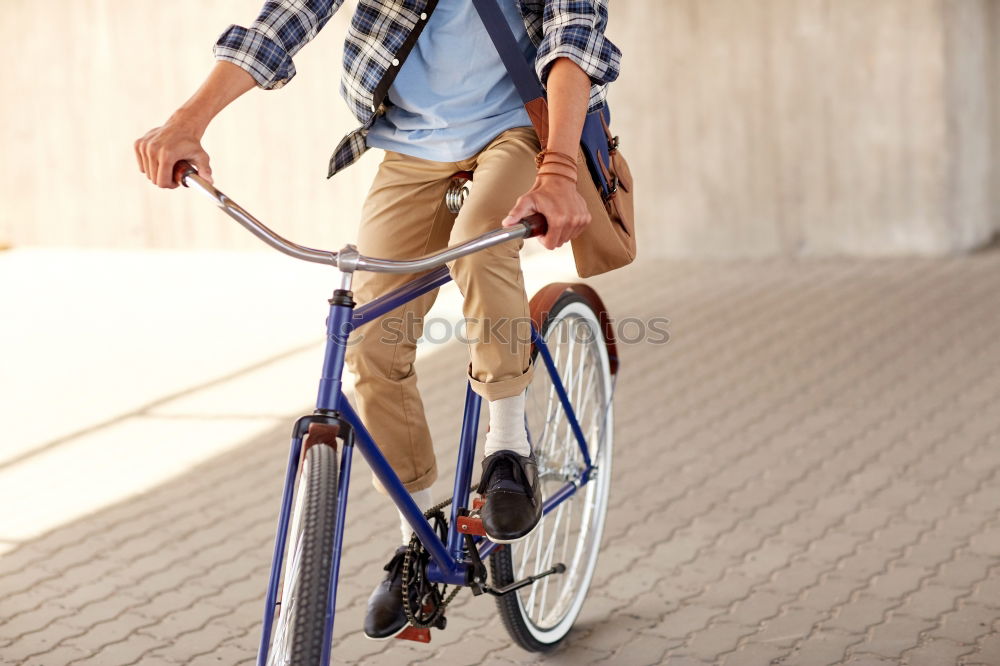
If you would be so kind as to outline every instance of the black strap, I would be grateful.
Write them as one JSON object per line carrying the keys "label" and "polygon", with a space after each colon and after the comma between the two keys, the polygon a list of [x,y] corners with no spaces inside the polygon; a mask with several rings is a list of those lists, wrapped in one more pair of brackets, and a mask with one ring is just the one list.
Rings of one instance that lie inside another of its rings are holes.
{"label": "black strap", "polygon": [[395,54],[395,58],[400,63],[387,68],[385,73],[373,92],[373,106],[370,110],[374,112],[386,99],[390,88],[421,34],[437,6],[439,0],[427,0],[422,13],[426,14],[426,18],[418,21]]}
{"label": "black strap", "polygon": [[471,0],[479,15],[522,100],[526,104],[545,95],[534,69],[528,62],[521,51],[513,32],[496,0]]}

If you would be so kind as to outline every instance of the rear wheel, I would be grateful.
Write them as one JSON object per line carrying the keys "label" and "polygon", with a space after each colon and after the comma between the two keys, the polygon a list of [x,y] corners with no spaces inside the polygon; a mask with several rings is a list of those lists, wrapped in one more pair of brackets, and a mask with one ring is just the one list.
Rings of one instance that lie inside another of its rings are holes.
{"label": "rear wheel", "polygon": [[[567,636],[581,609],[592,578],[600,547],[610,486],[613,442],[612,379],[607,345],[602,334],[601,316],[589,302],[568,290],[555,302],[540,328],[585,437],[593,465],[590,480],[548,514],[526,539],[497,550],[491,557],[491,574],[497,588],[549,569],[562,562],[566,572],[549,575],[524,588],[497,598],[502,621],[513,639],[523,648],[532,651],[549,651]],[[568,483],[581,482],[586,465],[549,373],[536,349],[535,354],[536,370],[526,393],[526,423],[532,447],[536,455],[543,498],[547,498]]]}
{"label": "rear wheel", "polygon": [[308,449],[302,467],[294,497],[282,577],[282,594],[272,632],[272,640],[267,662],[269,666],[308,664],[320,664],[325,630],[325,620],[333,551],[333,537],[336,518],[337,478],[336,450],[327,444],[316,444]]}

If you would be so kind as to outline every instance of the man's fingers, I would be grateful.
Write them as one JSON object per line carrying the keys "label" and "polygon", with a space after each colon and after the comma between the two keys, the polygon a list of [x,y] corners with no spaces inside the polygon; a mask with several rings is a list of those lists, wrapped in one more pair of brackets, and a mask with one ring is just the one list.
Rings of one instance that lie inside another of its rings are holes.
{"label": "man's fingers", "polygon": [[135,143],[135,150],[140,169],[144,175],[149,175],[148,168],[148,159],[147,155],[148,145],[148,140],[149,132],[138,139]]}
{"label": "man's fingers", "polygon": [[550,213],[547,217],[548,225],[548,230],[542,241],[543,246],[549,249],[555,249],[577,238],[582,234],[590,220],[589,214],[585,212],[574,215],[559,215]]}
{"label": "man's fingers", "polygon": [[156,155],[157,163],[155,183],[158,187],[171,189],[177,187],[177,183],[173,181],[173,166],[175,161],[172,155],[168,152],[164,150],[160,150]]}
{"label": "man's fingers", "polygon": [[563,228],[563,232],[560,238],[559,244],[562,245],[571,241],[580,236],[585,226],[582,222],[582,218],[578,218],[568,221],[567,223]]}
{"label": "man's fingers", "polygon": [[548,230],[546,234],[542,239],[543,246],[550,250],[554,250],[564,244],[567,239],[567,221],[563,216],[554,218],[548,218]]}
{"label": "man's fingers", "polygon": [[573,235],[575,227],[574,220],[568,217],[562,227],[558,245],[561,246],[570,241]]}
{"label": "man's fingers", "polygon": [[139,162],[140,170],[145,176],[146,172],[146,168],[145,147],[144,143],[141,138],[136,145],[136,152]]}
{"label": "man's fingers", "polygon": [[153,181],[155,174],[155,163],[151,154],[149,144],[144,142],[142,152],[144,167],[144,172],[149,180]]}
{"label": "man's fingers", "polygon": [[155,184],[158,174],[158,156],[157,151],[154,146],[147,145],[146,153],[147,165],[147,175],[151,182]]}
{"label": "man's fingers", "polygon": [[581,236],[584,231],[591,220],[589,214],[579,219],[576,225],[575,225],[569,238],[569,240],[573,240]]}
{"label": "man's fingers", "polygon": [[151,179],[156,186],[161,187],[165,186],[164,178],[165,174],[164,156],[162,152],[157,152],[152,153],[156,162],[156,166]]}
{"label": "man's fingers", "polygon": [[198,172],[199,175],[210,183],[214,183],[212,176],[212,172],[209,157],[206,153],[202,152],[193,156],[189,160]]}
{"label": "man's fingers", "polygon": [[142,156],[141,151],[141,139],[134,142],[134,153],[137,160],[138,166],[140,172],[144,172],[144,168]]}
{"label": "man's fingers", "polygon": [[538,212],[534,202],[531,197],[522,196],[504,219],[501,226],[511,226],[518,223],[523,219],[537,212]]}

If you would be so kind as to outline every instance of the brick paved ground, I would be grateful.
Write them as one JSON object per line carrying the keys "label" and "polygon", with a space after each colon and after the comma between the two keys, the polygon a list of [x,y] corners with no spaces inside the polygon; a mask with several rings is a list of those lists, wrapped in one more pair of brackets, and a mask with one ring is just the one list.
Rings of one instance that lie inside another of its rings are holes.
{"label": "brick paved ground", "polygon": [[[616,469],[604,549],[589,601],[566,648],[546,658],[549,663],[679,664],[1000,664],[1000,307],[1000,251],[959,260],[658,262],[595,281],[619,316],[669,316],[672,341],[665,346],[627,345],[619,385]],[[147,493],[49,533],[0,559],[0,663],[35,666],[251,664],[285,450],[285,427]],[[358,632],[365,599],[396,537],[393,513],[373,494],[359,465],[355,473],[337,631],[336,663],[525,664],[536,659],[510,644],[489,600],[460,596],[447,630],[428,645],[366,642]],[[424,384],[443,461],[451,461],[465,351],[451,347],[426,359]]]}

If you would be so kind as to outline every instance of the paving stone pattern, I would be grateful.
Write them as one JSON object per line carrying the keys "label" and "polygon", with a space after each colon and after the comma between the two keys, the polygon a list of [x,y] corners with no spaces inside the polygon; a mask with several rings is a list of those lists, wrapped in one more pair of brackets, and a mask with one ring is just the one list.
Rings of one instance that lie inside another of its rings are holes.
{"label": "paving stone pattern", "polygon": [[[1000,250],[957,259],[845,260],[659,261],[594,280],[617,317],[669,317],[669,344],[625,343],[617,396],[616,464],[604,548],[588,602],[566,646],[544,658],[545,663],[678,664],[1000,664]],[[49,533],[0,559],[0,663],[38,666],[251,664],[254,656],[288,432],[282,427],[145,494]],[[449,614],[450,626],[429,644],[366,641],[359,631],[366,598],[397,538],[394,512],[371,488],[361,464],[355,468],[337,620],[335,664],[524,664],[542,661],[511,644],[489,599],[462,594]],[[466,351],[453,345],[426,359],[422,380],[446,479],[452,468]],[[289,387],[309,399],[313,387]]]}

